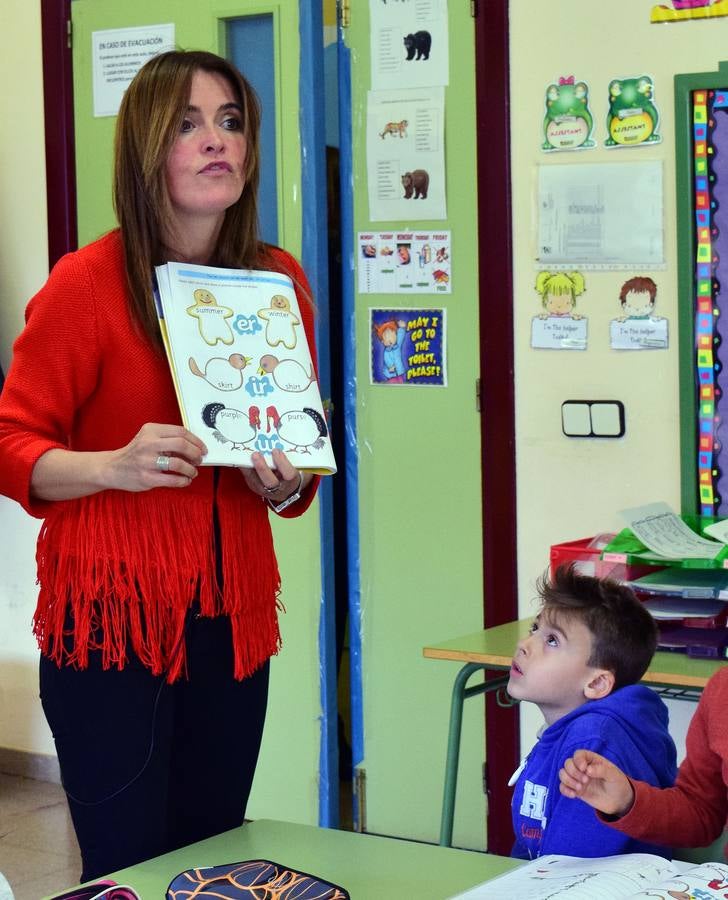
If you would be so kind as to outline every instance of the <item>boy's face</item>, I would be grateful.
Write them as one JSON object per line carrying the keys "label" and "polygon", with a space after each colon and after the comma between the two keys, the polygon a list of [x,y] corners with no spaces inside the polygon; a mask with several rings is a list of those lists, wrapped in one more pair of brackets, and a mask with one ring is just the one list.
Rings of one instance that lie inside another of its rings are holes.
{"label": "boy's face", "polygon": [[555,618],[547,612],[542,611],[537,617],[528,635],[518,643],[511,668],[507,691],[512,698],[535,703],[540,708],[548,726],[588,700],[585,689],[601,671],[587,664],[592,652],[592,635],[588,628],[579,619]]}
{"label": "boy's face", "polygon": [[622,304],[624,313],[629,316],[649,316],[654,307],[654,303],[651,298],[649,291],[628,291]]}

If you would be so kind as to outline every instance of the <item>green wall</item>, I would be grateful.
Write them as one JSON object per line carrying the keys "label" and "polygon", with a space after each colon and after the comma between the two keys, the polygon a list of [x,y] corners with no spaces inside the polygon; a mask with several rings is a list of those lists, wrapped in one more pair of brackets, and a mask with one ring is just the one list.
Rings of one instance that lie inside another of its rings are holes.
{"label": "green wall", "polygon": [[[452,231],[452,295],[356,295],[357,410],[359,485],[363,694],[366,789],[366,826],[369,831],[428,840],[438,838],[450,691],[457,665],[422,659],[422,646],[482,628],[482,564],[480,420],[475,401],[475,381],[479,374],[479,332],[476,153],[475,134],[474,27],[467,3],[449,5],[449,83],[445,99],[447,220],[425,222],[373,222],[369,220],[365,152],[366,95],[371,86],[368,3],[352,3],[351,25],[345,36],[352,58],[354,189],[355,231],[417,228]],[[369,307],[447,307],[448,387],[369,385]],[[483,700],[466,704],[460,788],[456,809],[455,844],[484,847],[484,800],[481,784],[483,753]]]}

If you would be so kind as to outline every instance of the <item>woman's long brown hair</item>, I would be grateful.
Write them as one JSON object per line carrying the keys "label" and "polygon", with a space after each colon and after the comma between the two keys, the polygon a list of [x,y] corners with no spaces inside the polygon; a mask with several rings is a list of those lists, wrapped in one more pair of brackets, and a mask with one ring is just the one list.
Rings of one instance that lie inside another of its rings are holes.
{"label": "woman's long brown hair", "polygon": [[259,240],[257,197],[259,177],[260,104],[254,90],[236,68],[225,59],[205,51],[170,51],[152,58],[139,70],[123,97],[117,121],[115,144],[113,202],[121,231],[133,319],[150,340],[161,347],[161,340],[152,291],[153,266],[168,262],[170,254],[162,235],[171,233],[172,215],[165,175],[167,161],[187,111],[193,75],[198,71],[220,74],[229,83],[243,112],[242,125],[247,144],[245,164],[245,185],[239,201],[226,210],[211,265],[235,268],[272,268],[267,246]]}

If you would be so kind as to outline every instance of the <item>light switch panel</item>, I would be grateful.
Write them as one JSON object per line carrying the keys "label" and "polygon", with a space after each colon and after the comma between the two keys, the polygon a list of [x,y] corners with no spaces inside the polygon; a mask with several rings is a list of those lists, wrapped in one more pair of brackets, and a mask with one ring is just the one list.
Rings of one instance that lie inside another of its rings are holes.
{"label": "light switch panel", "polygon": [[568,400],[561,404],[562,432],[568,437],[617,438],[623,436],[625,432],[625,419],[624,406],[621,401],[583,400]]}
{"label": "light switch panel", "polygon": [[591,436],[592,430],[590,406],[587,402],[569,401],[562,404],[562,428],[564,433],[568,436],[580,436],[582,437]]}

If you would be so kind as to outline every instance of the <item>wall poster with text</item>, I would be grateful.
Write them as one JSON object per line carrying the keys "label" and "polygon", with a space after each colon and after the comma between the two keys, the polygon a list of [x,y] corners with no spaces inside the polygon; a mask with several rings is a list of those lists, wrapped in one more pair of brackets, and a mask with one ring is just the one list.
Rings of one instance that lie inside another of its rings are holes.
{"label": "wall poster with text", "polygon": [[445,309],[370,308],[370,355],[371,363],[370,384],[447,386]]}

